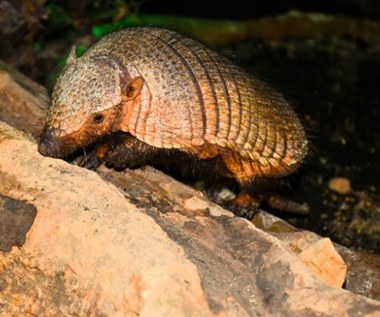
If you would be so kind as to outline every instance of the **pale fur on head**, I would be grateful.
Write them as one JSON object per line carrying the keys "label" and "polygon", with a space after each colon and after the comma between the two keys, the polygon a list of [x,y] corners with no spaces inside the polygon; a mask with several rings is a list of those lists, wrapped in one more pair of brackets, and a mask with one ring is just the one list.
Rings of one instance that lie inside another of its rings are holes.
{"label": "pale fur on head", "polygon": [[86,120],[92,115],[110,108],[121,103],[122,99],[121,84],[121,70],[118,64],[105,56],[83,56],[77,59],[73,49],[70,54],[66,65],[56,83],[53,92],[51,101],[46,120],[45,127],[57,131],[61,136],[66,135],[79,130]]}

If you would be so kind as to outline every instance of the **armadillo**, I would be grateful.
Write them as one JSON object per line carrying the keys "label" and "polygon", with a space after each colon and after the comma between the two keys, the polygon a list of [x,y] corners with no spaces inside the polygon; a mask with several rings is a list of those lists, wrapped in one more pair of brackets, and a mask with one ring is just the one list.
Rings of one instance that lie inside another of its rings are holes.
{"label": "armadillo", "polygon": [[64,158],[69,154],[115,132],[124,133],[134,146],[129,146],[135,153],[134,158],[138,159],[148,149],[164,149],[168,151],[179,151],[202,160],[217,158],[225,165],[228,176],[234,178],[242,185],[252,183],[255,179],[287,176],[297,169],[307,154],[308,144],[304,130],[296,114],[283,97],[269,86],[225,57],[194,40],[169,30],[151,27],[134,27],[109,34],[89,48],[83,56],[78,58],[72,53],[54,88],[50,105],[38,149],[41,154],[57,158]]}

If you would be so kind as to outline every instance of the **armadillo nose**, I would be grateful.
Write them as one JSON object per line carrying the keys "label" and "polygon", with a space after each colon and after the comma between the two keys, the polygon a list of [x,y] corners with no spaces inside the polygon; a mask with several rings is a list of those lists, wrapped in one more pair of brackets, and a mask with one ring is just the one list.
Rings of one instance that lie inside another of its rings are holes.
{"label": "armadillo nose", "polygon": [[59,154],[60,152],[59,145],[56,139],[53,135],[52,131],[47,130],[42,133],[38,146],[38,150],[41,155],[57,158],[61,156]]}

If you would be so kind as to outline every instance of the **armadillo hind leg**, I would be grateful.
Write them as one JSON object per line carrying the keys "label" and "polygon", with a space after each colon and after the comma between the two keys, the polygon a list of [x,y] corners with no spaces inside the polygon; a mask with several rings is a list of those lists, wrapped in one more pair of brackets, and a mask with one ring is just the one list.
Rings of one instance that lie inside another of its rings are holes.
{"label": "armadillo hind leg", "polygon": [[306,204],[301,204],[275,194],[267,189],[266,186],[261,186],[263,183],[261,179],[255,186],[254,182],[250,182],[241,184],[241,191],[235,198],[225,203],[224,207],[230,210],[237,216],[251,219],[255,214],[259,212],[260,208],[266,209],[267,206],[279,212],[285,212],[300,215],[305,215],[309,213],[309,206]]}
{"label": "armadillo hind leg", "polygon": [[240,185],[241,189],[241,193],[234,199],[228,203],[228,208],[237,215],[241,215],[248,217],[255,214],[263,204],[280,212],[286,212],[303,215],[309,213],[309,207],[304,204],[300,204],[287,199],[275,194],[278,183],[270,177],[276,176],[276,170],[267,166],[263,166],[258,162],[254,162],[250,160],[244,160],[236,154],[226,152],[222,154],[224,163],[229,170]]}

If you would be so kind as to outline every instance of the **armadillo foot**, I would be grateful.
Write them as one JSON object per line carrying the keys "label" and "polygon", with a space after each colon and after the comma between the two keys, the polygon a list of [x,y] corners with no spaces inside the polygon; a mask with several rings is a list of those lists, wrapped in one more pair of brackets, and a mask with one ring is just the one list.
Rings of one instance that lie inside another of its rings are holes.
{"label": "armadillo foot", "polygon": [[224,207],[234,213],[236,216],[245,218],[250,219],[258,212],[260,203],[261,203],[261,199],[257,199],[251,196],[246,192],[242,191],[233,199],[224,203]]}
{"label": "armadillo foot", "polygon": [[77,164],[82,167],[92,170],[96,170],[103,162],[103,159],[97,155],[95,151],[92,151],[92,152],[85,154],[87,155],[82,156],[80,161]]}

